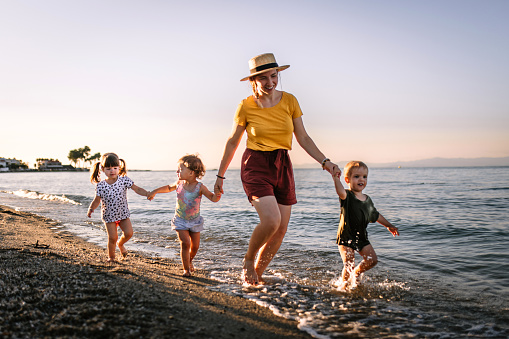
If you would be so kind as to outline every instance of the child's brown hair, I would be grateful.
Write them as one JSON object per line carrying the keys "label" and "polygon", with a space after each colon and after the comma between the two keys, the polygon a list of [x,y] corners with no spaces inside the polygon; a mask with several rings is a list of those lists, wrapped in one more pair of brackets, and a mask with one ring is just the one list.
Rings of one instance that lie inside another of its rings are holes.
{"label": "child's brown hair", "polygon": [[188,168],[193,172],[194,172],[197,178],[202,178],[205,174],[206,170],[204,165],[201,160],[198,156],[197,154],[189,154],[191,155],[186,155],[179,159],[179,163],[181,163]]}
{"label": "child's brown hair", "polygon": [[351,161],[345,165],[344,170],[344,177],[349,179],[353,169],[358,168],[364,168],[368,171],[368,167],[364,162],[360,161]]}
{"label": "child's brown hair", "polygon": [[92,183],[100,183],[100,169],[108,167],[120,167],[119,176],[125,176],[127,172],[126,164],[124,160],[119,158],[115,153],[106,153],[102,155],[100,162],[96,162],[90,169],[91,174],[90,179]]}

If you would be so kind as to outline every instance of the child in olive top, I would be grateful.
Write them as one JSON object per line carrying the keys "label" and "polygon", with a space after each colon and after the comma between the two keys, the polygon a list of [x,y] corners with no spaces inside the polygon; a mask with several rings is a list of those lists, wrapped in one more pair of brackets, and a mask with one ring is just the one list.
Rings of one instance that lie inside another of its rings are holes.
{"label": "child in olive top", "polygon": [[[367,186],[368,167],[363,162],[357,161],[351,161],[345,167],[344,171],[345,181],[348,185],[350,189],[345,190],[340,180],[340,172],[338,168],[332,175],[335,185],[336,191],[340,199],[341,205],[341,214],[337,237],[337,242],[343,262],[343,268],[340,289],[344,289],[350,286],[354,287],[357,283],[357,278],[364,272],[372,268],[376,265],[378,260],[375,252],[368,239],[367,228],[368,223],[378,222],[387,228],[394,236],[399,235],[399,231],[377,211],[370,197],[363,193],[363,189]],[[355,250],[364,258],[357,267],[355,267]]]}

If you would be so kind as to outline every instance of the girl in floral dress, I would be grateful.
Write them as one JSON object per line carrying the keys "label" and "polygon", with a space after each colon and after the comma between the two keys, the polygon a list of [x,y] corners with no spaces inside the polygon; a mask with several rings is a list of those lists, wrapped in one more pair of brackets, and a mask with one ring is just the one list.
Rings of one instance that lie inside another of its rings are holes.
{"label": "girl in floral dress", "polygon": [[[127,171],[125,161],[121,159],[114,153],[106,153],[102,157],[100,162],[96,162],[91,169],[91,182],[96,184],[96,195],[88,210],[87,215],[90,218],[95,209],[102,203],[101,213],[101,217],[105,225],[108,237],[107,249],[108,255],[108,262],[114,262],[117,245],[124,259],[127,255],[127,251],[123,245],[133,236],[133,230],[130,218],[130,213],[127,202],[126,192],[130,188],[138,194],[147,197],[149,193],[144,189],[136,186],[132,180],[126,176]],[[117,227],[122,228],[122,236],[118,241]],[[105,174],[107,178],[101,181],[100,176],[101,171]]]}

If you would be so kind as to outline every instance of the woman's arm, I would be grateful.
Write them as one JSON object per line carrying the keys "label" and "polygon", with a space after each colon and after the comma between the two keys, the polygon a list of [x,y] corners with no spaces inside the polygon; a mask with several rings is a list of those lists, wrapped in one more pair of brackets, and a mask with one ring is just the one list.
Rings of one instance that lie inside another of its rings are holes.
{"label": "woman's arm", "polygon": [[[223,177],[230,163],[231,162],[240,142],[243,134],[245,130],[245,126],[239,125],[235,125],[231,135],[227,140],[226,144],[220,165],[218,171],[218,176]],[[223,179],[218,177],[214,186],[214,193],[224,193],[222,188],[223,184]]]}
{"label": "woman's arm", "polygon": [[87,212],[87,216],[90,218],[92,213],[93,213],[96,208],[100,205],[100,197],[96,195],[94,199],[91,203]]}
{"label": "woman's arm", "polygon": [[[322,162],[326,157],[318,148],[305,129],[302,117],[297,118],[293,119],[294,133],[299,144],[309,155],[319,163],[322,164]],[[323,166],[325,170],[332,174],[334,170],[334,167],[337,167],[336,172],[340,169],[333,163],[329,160],[324,163]],[[340,176],[340,170],[338,174]]]}

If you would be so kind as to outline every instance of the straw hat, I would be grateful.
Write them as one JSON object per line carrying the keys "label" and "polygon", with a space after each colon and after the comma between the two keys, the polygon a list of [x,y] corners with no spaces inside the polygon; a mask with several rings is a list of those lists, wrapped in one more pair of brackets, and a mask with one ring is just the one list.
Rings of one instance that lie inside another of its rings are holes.
{"label": "straw hat", "polygon": [[250,75],[240,80],[243,81],[247,80],[251,77],[265,72],[271,70],[275,69],[279,71],[285,70],[291,66],[287,65],[281,66],[278,65],[274,56],[272,53],[267,53],[256,56],[249,60]]}

